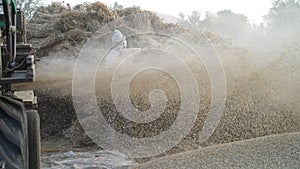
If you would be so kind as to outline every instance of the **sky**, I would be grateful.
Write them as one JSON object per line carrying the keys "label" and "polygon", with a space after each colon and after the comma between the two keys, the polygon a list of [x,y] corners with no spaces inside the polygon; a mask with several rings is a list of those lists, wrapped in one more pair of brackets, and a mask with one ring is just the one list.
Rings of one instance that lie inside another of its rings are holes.
{"label": "sky", "polygon": [[[143,9],[148,10],[162,14],[165,14],[178,17],[179,12],[183,12],[184,14],[189,15],[194,11],[198,11],[204,16],[207,10],[211,12],[211,13],[215,13],[221,10],[228,9],[235,13],[242,14],[246,15],[251,23],[260,24],[263,20],[262,16],[266,15],[271,7],[271,0],[176,0],[117,0],[98,0],[104,3],[109,6],[113,6],[114,2],[117,1],[121,5],[125,7],[129,7],[134,5],[139,6]],[[74,5],[82,3],[87,1],[91,2],[95,2],[97,0],[65,0],[65,2]],[[48,4],[52,1],[61,1],[59,0],[47,0]]]}

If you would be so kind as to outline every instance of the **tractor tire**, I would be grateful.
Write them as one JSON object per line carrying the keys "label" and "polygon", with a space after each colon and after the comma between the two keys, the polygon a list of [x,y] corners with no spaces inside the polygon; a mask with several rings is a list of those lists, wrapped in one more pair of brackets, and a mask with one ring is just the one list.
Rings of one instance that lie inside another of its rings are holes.
{"label": "tractor tire", "polygon": [[15,100],[9,97],[4,96],[0,96],[0,161],[5,161],[7,169],[28,169],[28,143],[27,122],[27,118],[24,106],[22,102]]}
{"label": "tractor tire", "polygon": [[35,110],[30,110],[26,111],[27,115],[28,129],[28,141],[29,159],[29,168],[32,169],[40,169],[41,165],[40,161],[41,151],[40,129],[40,121],[38,112]]}

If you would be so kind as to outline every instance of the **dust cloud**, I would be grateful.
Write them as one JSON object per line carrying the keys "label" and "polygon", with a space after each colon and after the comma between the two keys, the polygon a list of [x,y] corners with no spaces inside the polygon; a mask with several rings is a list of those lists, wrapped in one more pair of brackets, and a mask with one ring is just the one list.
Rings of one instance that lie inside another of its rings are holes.
{"label": "dust cloud", "polygon": [[[300,21],[292,29],[288,27],[273,28],[261,25],[260,26],[250,25],[244,26],[229,20],[223,23],[204,28],[200,26],[197,36],[193,31],[189,32],[179,25],[156,25],[152,28],[150,21],[142,17],[141,21],[120,20],[114,25],[109,25],[112,33],[116,27],[128,37],[128,52],[132,49],[136,52],[150,48],[156,48],[166,50],[176,51],[194,74],[199,87],[202,106],[199,110],[198,118],[191,132],[179,146],[180,151],[187,150],[198,146],[198,134],[202,127],[211,102],[210,89],[210,78],[205,66],[202,61],[191,56],[191,52],[183,52],[176,42],[161,37],[149,36],[136,37],[135,35],[145,33],[138,28],[169,35],[182,37],[198,52],[207,58],[211,56],[205,51],[206,47],[213,48],[219,56],[224,68],[227,86],[227,94],[224,115],[215,132],[210,139],[200,146],[204,146],[229,142],[280,133],[300,131],[300,107],[299,103],[300,85],[300,42],[299,37]],[[72,87],[73,73],[79,52],[85,43],[76,45],[77,50],[63,52],[59,51],[50,53],[48,57],[43,57],[38,64],[36,81],[34,85],[42,96],[52,97],[49,101],[40,111],[43,112],[48,106],[59,106],[54,109],[62,110],[68,105],[72,104]],[[135,130],[131,134],[136,137],[147,137],[155,135],[167,129],[176,117],[176,112],[180,107],[180,94],[178,94],[178,85],[171,76],[161,72],[156,71],[136,76],[137,79],[132,82],[130,97],[133,104],[140,110],[147,110],[149,106],[149,90],[158,87],[163,88],[169,98],[164,115],[157,121],[148,125],[130,124]],[[104,65],[100,64],[96,77],[96,90],[99,106],[104,109],[104,114],[109,114],[111,110],[110,82],[111,77],[108,71],[103,69]],[[42,120],[42,127],[48,135],[56,134],[71,127],[76,120],[74,109],[70,108],[67,113],[73,115],[68,120],[59,122],[62,126],[50,131],[48,126],[53,124],[49,117]],[[91,65],[100,60],[89,60],[89,56],[85,56],[87,60],[80,65],[87,72],[93,72]],[[129,70],[144,64],[142,59],[138,58],[127,66]],[[98,48],[109,45],[108,39],[111,34],[107,34],[108,38],[100,40],[94,46]],[[129,124],[120,117],[117,120],[115,128],[121,132],[124,124]],[[160,60],[169,67],[179,67],[171,60]],[[53,97],[46,93],[53,90],[65,93],[61,96],[57,95]],[[62,104],[56,103],[51,105],[52,100],[61,97],[69,97],[62,100]],[[235,25],[234,29],[226,29],[231,25]],[[86,86],[83,81],[82,86],[83,91]],[[69,136],[74,140],[80,139]],[[93,48],[97,51],[106,51]],[[133,19],[141,19],[138,16]],[[201,37],[200,40],[194,37]]]}

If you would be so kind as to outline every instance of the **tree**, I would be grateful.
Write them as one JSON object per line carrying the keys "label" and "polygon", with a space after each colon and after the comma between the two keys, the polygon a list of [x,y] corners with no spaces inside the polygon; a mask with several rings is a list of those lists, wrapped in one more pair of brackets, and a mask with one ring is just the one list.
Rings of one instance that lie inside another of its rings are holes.
{"label": "tree", "polygon": [[178,16],[179,16],[180,19],[184,21],[185,19],[185,14],[182,12],[180,12]]}
{"label": "tree", "polygon": [[112,9],[123,9],[123,6],[121,5],[116,1],[115,3],[114,1],[114,7],[113,5]]}
{"label": "tree", "polygon": [[[294,47],[296,44],[300,44],[299,38],[295,38],[300,36],[300,0],[273,0],[272,3],[272,7],[269,12],[265,17],[267,23],[266,36],[270,39],[269,43],[274,45],[276,46],[280,45],[279,49],[284,48]],[[278,47],[273,47],[276,48]]]}
{"label": "tree", "polygon": [[188,20],[191,24],[195,25],[199,25],[201,21],[200,19],[201,15],[198,11],[192,11],[192,13],[189,17],[188,15]]}
{"label": "tree", "polygon": [[31,19],[35,11],[40,4],[41,6],[41,4],[43,0],[17,0],[17,5],[19,9],[20,7],[21,11],[23,11],[26,18],[27,19]]}
{"label": "tree", "polygon": [[272,6],[271,11],[279,11],[279,10],[284,8],[287,7],[298,6],[299,4],[299,0],[273,0],[272,2]]}
{"label": "tree", "polygon": [[224,10],[217,12],[216,16],[212,14],[211,13],[207,12],[205,18],[202,22],[202,26],[203,28],[211,31],[217,33],[223,37],[228,38],[232,38],[234,39],[244,37],[246,33],[247,35],[248,30],[251,26],[248,21],[247,17],[241,14],[236,14],[229,10]]}
{"label": "tree", "polygon": [[268,23],[268,25],[269,29],[273,31],[276,30],[280,30],[284,28],[286,32],[287,31],[287,27],[290,31],[296,31],[296,29],[299,30],[300,26],[300,1],[298,0],[273,0],[272,3],[272,7],[269,12],[267,16],[265,17]]}

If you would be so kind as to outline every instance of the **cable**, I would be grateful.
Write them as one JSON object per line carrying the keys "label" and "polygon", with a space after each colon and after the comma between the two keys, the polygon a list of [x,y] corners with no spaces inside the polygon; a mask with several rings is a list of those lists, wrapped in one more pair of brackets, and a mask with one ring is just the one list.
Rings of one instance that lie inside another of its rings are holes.
{"label": "cable", "polygon": [[3,72],[3,76],[4,76],[8,73],[13,71],[17,69],[23,65],[27,59],[26,58],[24,59],[23,60],[21,63],[14,67]]}
{"label": "cable", "polygon": [[[19,56],[20,57],[25,57],[22,61],[21,63],[14,67],[10,69],[8,69],[8,64],[10,63],[7,64],[6,68],[3,73],[3,77],[4,76],[10,72],[11,72],[17,69],[23,65],[27,59],[27,56],[32,55],[35,51],[33,48],[32,50],[27,53],[27,54]],[[10,54],[8,55],[11,55],[8,51],[6,51]]]}

